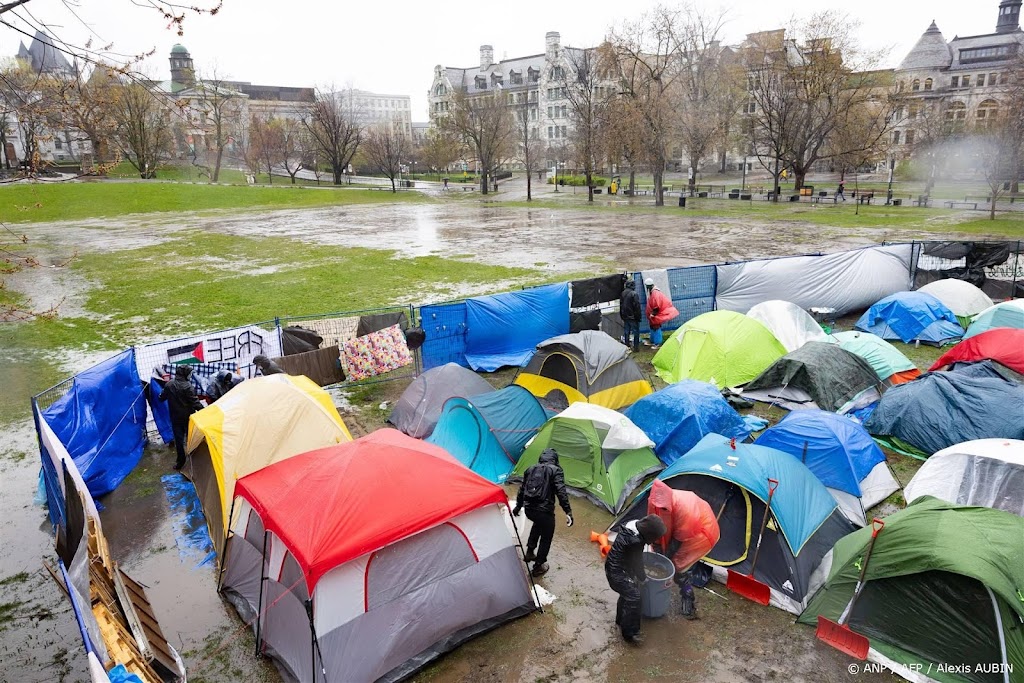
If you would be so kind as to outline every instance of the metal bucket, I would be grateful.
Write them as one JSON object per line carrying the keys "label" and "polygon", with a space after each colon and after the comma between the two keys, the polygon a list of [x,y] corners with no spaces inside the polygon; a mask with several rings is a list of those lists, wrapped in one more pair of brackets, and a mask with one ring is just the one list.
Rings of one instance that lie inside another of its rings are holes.
{"label": "metal bucket", "polygon": [[658,618],[664,616],[668,611],[671,604],[671,591],[673,587],[675,571],[672,561],[659,553],[643,552],[644,567],[647,574],[647,580],[641,588],[641,594],[642,616],[649,618]]}

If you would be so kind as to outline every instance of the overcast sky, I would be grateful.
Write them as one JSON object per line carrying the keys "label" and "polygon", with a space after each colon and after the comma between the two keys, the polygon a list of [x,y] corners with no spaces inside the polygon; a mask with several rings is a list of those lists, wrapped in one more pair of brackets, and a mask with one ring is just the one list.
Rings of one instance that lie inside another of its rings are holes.
{"label": "overcast sky", "polygon": [[[147,0],[69,0],[81,21],[59,0],[31,0],[26,6],[2,16],[4,20],[31,34],[40,22],[68,43],[84,44],[94,30],[93,46],[112,42],[116,51],[133,54],[156,50],[143,68],[154,77],[169,78],[168,52],[177,41],[187,46],[200,73],[215,68],[225,78],[269,85],[314,86],[331,84],[412,97],[413,120],[427,120],[427,95],[434,65],[466,67],[479,63],[479,45],[492,44],[496,59],[543,53],[545,32],[560,31],[562,44],[581,47],[597,44],[613,26],[638,17],[657,2],[653,0],[521,0],[516,2],[401,0],[225,0],[218,16],[189,16],[180,39],[154,10],[136,6]],[[730,17],[724,31],[725,43],[737,43],[747,33],[781,27],[791,18],[794,6],[839,9],[861,23],[857,33],[864,46],[889,51],[885,66],[896,66],[934,18],[947,38],[993,32],[1000,0],[979,0],[968,7],[952,0],[821,0],[811,3],[759,0],[734,0],[722,3]],[[0,55],[14,55],[23,36],[11,27],[0,25]],[[188,0],[182,4],[214,4],[208,0]]]}

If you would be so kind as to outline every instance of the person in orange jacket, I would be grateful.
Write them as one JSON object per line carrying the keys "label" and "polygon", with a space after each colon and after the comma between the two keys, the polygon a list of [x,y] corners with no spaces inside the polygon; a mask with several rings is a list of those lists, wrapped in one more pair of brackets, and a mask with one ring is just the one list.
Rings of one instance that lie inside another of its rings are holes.
{"label": "person in orange jacket", "polygon": [[676,570],[675,581],[680,588],[683,616],[689,619],[697,618],[696,607],[690,571],[695,563],[710,552],[719,539],[720,531],[717,519],[709,504],[693,492],[681,490],[675,490],[660,480],[654,480],[648,500],[648,514],[655,514],[665,522],[667,532],[657,543],[664,555],[670,557]]}
{"label": "person in orange jacket", "polygon": [[677,317],[680,313],[673,305],[671,300],[666,294],[656,287],[652,278],[648,277],[644,282],[647,293],[647,299],[645,313],[651,329],[651,345],[657,348],[662,342],[662,335],[661,326]]}

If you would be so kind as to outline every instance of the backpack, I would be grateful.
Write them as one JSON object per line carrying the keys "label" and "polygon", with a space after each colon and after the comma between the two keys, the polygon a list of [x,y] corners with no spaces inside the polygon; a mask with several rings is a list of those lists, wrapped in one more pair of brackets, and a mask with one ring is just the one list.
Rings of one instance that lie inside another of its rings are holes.
{"label": "backpack", "polygon": [[532,507],[547,502],[552,496],[552,476],[547,465],[538,464],[529,468],[525,474],[523,483],[524,497],[524,502],[527,507]]}

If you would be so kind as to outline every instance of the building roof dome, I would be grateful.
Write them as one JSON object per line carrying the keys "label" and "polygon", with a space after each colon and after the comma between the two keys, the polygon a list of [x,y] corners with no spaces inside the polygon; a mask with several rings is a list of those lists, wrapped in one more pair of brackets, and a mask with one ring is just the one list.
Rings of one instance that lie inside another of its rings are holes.
{"label": "building roof dome", "polygon": [[899,65],[898,70],[902,71],[909,70],[917,70],[948,67],[952,60],[952,53],[944,37],[934,21],[933,21],[913,48]]}
{"label": "building roof dome", "polygon": [[186,47],[180,44],[175,44],[171,49],[171,54],[188,54],[188,51]]}

